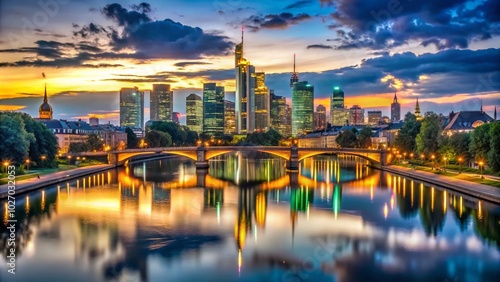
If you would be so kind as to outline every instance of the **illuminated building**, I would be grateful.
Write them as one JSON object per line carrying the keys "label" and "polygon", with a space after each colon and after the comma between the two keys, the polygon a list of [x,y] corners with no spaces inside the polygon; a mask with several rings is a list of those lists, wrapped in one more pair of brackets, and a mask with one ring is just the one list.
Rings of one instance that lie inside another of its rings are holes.
{"label": "illuminated building", "polygon": [[382,120],[382,112],[377,110],[378,111],[368,111],[368,124],[371,125],[375,125],[379,124]]}
{"label": "illuminated building", "polygon": [[296,136],[306,132],[314,130],[314,87],[306,81],[302,81],[293,84],[292,91],[292,136]]}
{"label": "illuminated building", "polygon": [[286,98],[282,96],[275,95],[273,89],[270,92],[270,111],[271,127],[279,132],[283,136],[291,136],[291,123],[289,116],[290,108],[286,102]]}
{"label": "illuminated building", "polygon": [[235,124],[235,103],[231,101],[225,100],[224,103],[224,133],[227,134],[234,134],[236,129]]}
{"label": "illuminated building", "polygon": [[270,101],[269,90],[265,83],[265,72],[259,72],[255,74],[255,84],[256,86],[254,91],[255,97],[255,130],[263,131],[267,131],[270,126]]}
{"label": "illuminated building", "polygon": [[333,126],[343,126],[349,124],[350,112],[350,110],[345,108],[333,108],[330,114],[332,127]]}
{"label": "illuminated building", "polygon": [[391,105],[391,121],[393,122],[397,122],[401,120],[401,106],[398,102],[398,100],[396,94],[395,92],[393,102]]}
{"label": "illuminated building", "polygon": [[364,109],[361,108],[357,105],[355,105],[349,109],[350,114],[349,115],[349,124],[351,125],[355,125],[364,124]]}
{"label": "illuminated building", "polygon": [[186,124],[189,129],[198,133],[201,133],[203,130],[203,102],[201,97],[193,93],[186,97]]}
{"label": "illuminated building", "polygon": [[48,100],[46,83],[45,85],[44,98],[42,103],[39,108],[39,119],[47,120],[51,120],[53,118],[53,114],[52,107],[49,105]]}
{"label": "illuminated building", "polygon": [[323,105],[319,105],[316,107],[316,111],[314,114],[314,130],[318,130],[325,129],[326,125],[326,109]]}
{"label": "illuminated building", "polygon": [[236,89],[235,90],[235,107],[236,129],[236,134],[244,134],[253,132],[255,129],[255,68],[243,56],[243,29],[242,32],[242,42],[236,46],[235,53]]}
{"label": "illuminated building", "polygon": [[132,88],[122,88],[120,91],[120,126],[129,127],[143,128],[144,124],[144,92],[139,91],[137,87]]}
{"label": "illuminated building", "polygon": [[153,84],[153,90],[151,91],[150,104],[150,119],[154,121],[172,121],[173,113],[173,93],[169,84]]}
{"label": "illuminated building", "polygon": [[203,131],[212,134],[224,134],[224,87],[218,86],[214,83],[205,83],[203,87]]}
{"label": "illuminated building", "polygon": [[423,116],[421,114],[418,98],[417,96],[417,99],[415,109],[415,116],[417,121],[421,121],[423,118]]}
{"label": "illuminated building", "polygon": [[443,129],[446,134],[450,136],[456,133],[468,133],[472,132],[475,128],[484,124],[489,123],[495,120],[483,111],[461,111],[456,113],[451,112],[449,116],[449,121],[445,124]]}
{"label": "illuminated building", "polygon": [[[345,123],[345,117],[342,111],[333,111],[336,109],[344,109],[344,92],[337,86],[335,86],[331,95],[330,102],[330,122],[333,126],[334,124],[339,125],[344,125]],[[341,115],[337,117],[336,114]]]}

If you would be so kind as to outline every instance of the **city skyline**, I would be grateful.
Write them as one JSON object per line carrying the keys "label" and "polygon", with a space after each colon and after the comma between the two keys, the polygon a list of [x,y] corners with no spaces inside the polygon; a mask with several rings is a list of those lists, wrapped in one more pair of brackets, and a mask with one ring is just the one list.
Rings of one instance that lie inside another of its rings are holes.
{"label": "city skyline", "polygon": [[[301,80],[306,80],[315,86],[315,107],[322,104],[328,108],[332,86],[340,86],[345,93],[345,107],[357,105],[367,110],[381,110],[385,116],[389,116],[394,90],[398,90],[398,100],[401,104],[401,116],[413,110],[418,96],[422,114],[431,111],[447,114],[451,111],[478,110],[482,98],[485,111],[491,115],[495,105],[500,105],[500,65],[496,59],[500,55],[499,40],[494,28],[498,26],[498,21],[488,13],[494,11],[493,0],[473,5],[465,1],[452,1],[439,7],[437,3],[401,4],[402,12],[390,16],[390,22],[406,24],[405,17],[412,17],[441,30],[438,35],[422,29],[419,33],[393,27],[389,29],[395,39],[382,38],[381,42],[366,42],[360,39],[367,33],[355,27],[374,20],[373,14],[367,18],[355,17],[342,0],[338,3],[326,1],[289,1],[274,3],[233,1],[217,6],[213,2],[197,1],[199,8],[189,10],[183,1],[168,1],[172,8],[183,13],[173,13],[157,0],[132,7],[127,4],[103,4],[97,1],[59,4],[53,15],[34,3],[2,3],[1,32],[5,39],[0,42],[0,72],[4,78],[0,85],[0,110],[22,110],[36,117],[43,96],[44,82],[39,73],[46,72],[49,102],[54,109],[54,118],[75,119],[97,116],[104,122],[118,123],[119,115],[118,93],[121,88],[137,87],[145,93],[145,105],[149,105],[149,89],[156,83],[171,84],[174,92],[173,111],[185,113],[185,98],[192,93],[201,94],[203,83],[214,82],[226,88],[226,99],[234,101],[234,48],[241,34],[241,26],[245,26],[245,55],[256,67],[256,72],[266,72],[266,85],[278,95],[286,97],[289,105],[291,96],[289,81],[292,70],[292,55],[297,52],[297,67]],[[133,25],[142,28],[161,26],[182,38],[184,33],[194,32],[199,40],[191,43],[192,48],[183,52],[167,36],[159,35],[153,40],[158,46],[147,46],[132,34],[124,32]],[[375,10],[377,18],[384,18],[387,7],[377,4],[359,6],[360,11]],[[40,11],[48,13],[48,21],[42,26],[34,26],[33,15]],[[457,27],[457,16],[451,16],[449,12],[465,6],[468,12],[460,15],[465,22],[462,27]],[[121,41],[110,42],[105,35],[111,23]],[[447,24],[462,29],[464,35],[452,37],[446,33]],[[347,42],[338,27],[359,37],[356,42]],[[425,16],[423,4],[434,5],[437,11]],[[439,24],[432,20],[442,14],[448,16],[447,23]],[[202,40],[213,40],[219,49],[201,44]],[[482,27],[481,31],[474,32],[473,16]],[[171,46],[172,53],[161,52],[157,48]],[[114,49],[120,58],[105,58]],[[133,52],[128,57],[122,52],[127,47]],[[150,108],[146,107],[144,120],[148,120]],[[68,17],[66,13],[76,10],[81,12]],[[346,18],[353,15],[351,24]],[[140,57],[148,51],[149,57]],[[24,18],[33,25],[25,24]]]}

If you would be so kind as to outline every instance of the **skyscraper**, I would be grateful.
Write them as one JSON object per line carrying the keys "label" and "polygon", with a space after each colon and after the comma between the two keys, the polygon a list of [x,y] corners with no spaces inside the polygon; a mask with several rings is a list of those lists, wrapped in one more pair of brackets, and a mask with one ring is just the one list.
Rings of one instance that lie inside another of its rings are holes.
{"label": "skyscraper", "polygon": [[417,99],[415,109],[415,116],[417,121],[421,121],[423,118],[423,116],[421,114],[418,98],[417,96]]}
{"label": "skyscraper", "polygon": [[325,129],[326,125],[326,108],[322,105],[321,104],[316,107],[316,111],[314,114],[314,129],[317,130]]}
{"label": "skyscraper", "polygon": [[296,136],[305,132],[309,131],[313,131],[314,127],[314,87],[306,81],[294,83],[292,89],[292,136]]}
{"label": "skyscraper", "polygon": [[150,119],[154,121],[172,121],[173,105],[173,93],[169,84],[153,84],[153,90],[151,91],[150,104]]}
{"label": "skyscraper", "polygon": [[396,93],[395,91],[393,102],[391,105],[391,120],[392,122],[396,122],[401,120],[401,107],[397,99]]}
{"label": "skyscraper", "polygon": [[198,133],[201,133],[203,130],[203,103],[201,97],[193,93],[186,97],[186,124],[189,129]]}
{"label": "skyscraper", "polygon": [[224,134],[234,134],[236,129],[235,124],[235,103],[231,101],[225,100],[224,103],[224,121],[225,125]]}
{"label": "skyscraper", "polygon": [[364,124],[364,109],[361,108],[357,105],[355,105],[349,109],[350,114],[349,117],[349,124],[352,125],[357,125]]}
{"label": "skyscraper", "polygon": [[255,80],[256,84],[255,91],[255,130],[267,131],[270,126],[270,103],[269,90],[265,83],[265,72],[259,72],[255,74]]}
{"label": "skyscraper", "polygon": [[120,126],[130,127],[143,128],[144,124],[144,93],[140,91],[137,87],[132,88],[122,88],[120,91]]}
{"label": "skyscraper", "polygon": [[[345,123],[345,118],[344,120],[345,115],[342,115],[344,111],[336,111],[333,109],[343,109],[344,107],[344,92],[337,86],[336,85],[333,89],[331,96],[330,103],[330,122],[332,125],[340,123],[343,124]],[[335,115],[337,114],[341,114],[341,116],[337,117]]]}
{"label": "skyscraper", "polygon": [[242,32],[242,42],[235,47],[235,61],[236,65],[235,69],[236,73],[235,104],[236,130],[237,134],[244,134],[253,132],[255,128],[255,68],[243,57],[244,53],[243,44],[243,29]]}
{"label": "skyscraper", "polygon": [[382,120],[382,112],[378,110],[373,110],[375,111],[368,111],[368,123],[371,125],[375,125],[379,124]]}
{"label": "skyscraper", "polygon": [[289,108],[286,102],[286,98],[282,96],[275,95],[274,90],[270,90],[270,111],[271,127],[279,132],[283,136],[290,136],[291,132],[289,120],[287,118],[287,108]]}
{"label": "skyscraper", "polygon": [[205,83],[203,87],[203,131],[213,135],[219,135],[224,134],[224,87],[218,86],[214,83]]}
{"label": "skyscraper", "polygon": [[290,87],[293,87],[293,83],[294,85],[295,83],[299,82],[298,72],[297,74],[296,69],[296,56],[294,53],[294,59],[293,70],[290,81]]}

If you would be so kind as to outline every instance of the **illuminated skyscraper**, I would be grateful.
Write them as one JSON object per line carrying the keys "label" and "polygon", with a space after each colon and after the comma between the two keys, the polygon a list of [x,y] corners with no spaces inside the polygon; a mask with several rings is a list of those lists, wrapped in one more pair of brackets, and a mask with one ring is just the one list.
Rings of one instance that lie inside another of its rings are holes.
{"label": "illuminated skyscraper", "polygon": [[[343,113],[345,112],[341,111],[334,111],[334,109],[343,109],[344,107],[344,92],[337,86],[335,86],[331,95],[330,104],[330,123],[333,125],[339,125],[339,123],[343,124],[345,123],[345,119]],[[340,114],[341,116],[336,117],[335,114]]]}
{"label": "illuminated skyscraper", "polygon": [[334,126],[343,126],[349,124],[350,112],[350,110],[345,108],[333,108],[330,114],[331,120],[331,124]]}
{"label": "illuminated skyscraper", "polygon": [[316,107],[316,111],[314,114],[314,129],[317,130],[325,129],[326,125],[326,109],[323,105],[319,105]]}
{"label": "illuminated skyscraper", "polygon": [[201,133],[203,130],[203,105],[202,98],[193,93],[186,97],[186,124],[189,129],[198,133]]}
{"label": "illuminated skyscraper", "polygon": [[144,124],[144,93],[140,91],[137,87],[132,88],[122,88],[120,91],[120,126],[129,127],[143,128]]}
{"label": "illuminated skyscraper", "polygon": [[283,136],[291,136],[291,127],[290,120],[286,117],[288,117],[288,110],[289,108],[286,102],[286,98],[282,96],[275,95],[273,90],[270,90],[270,111],[271,127],[279,132]]}
{"label": "illuminated skyscraper", "polygon": [[173,93],[169,84],[153,84],[153,90],[151,91],[150,104],[150,119],[154,121],[172,121],[173,105]]}
{"label": "illuminated skyscraper", "polygon": [[203,131],[212,134],[216,135],[223,134],[224,132],[224,87],[218,86],[214,83],[205,83],[203,90]]}
{"label": "illuminated skyscraper", "polygon": [[378,110],[374,111],[368,111],[368,124],[372,125],[376,125],[380,123],[382,120],[382,112]]}
{"label": "illuminated skyscraper", "polygon": [[235,61],[236,65],[235,69],[236,73],[235,106],[236,130],[237,134],[244,134],[253,132],[255,129],[255,68],[243,56],[243,29],[242,31],[242,42],[236,46],[235,53]]}
{"label": "illuminated skyscraper", "polygon": [[361,108],[357,105],[355,105],[349,109],[350,114],[349,117],[349,124],[352,125],[357,125],[364,124],[364,109]]}
{"label": "illuminated skyscraper", "polygon": [[259,72],[255,74],[256,87],[255,90],[255,130],[267,131],[270,126],[270,101],[269,90],[265,83],[265,72]]}
{"label": "illuminated skyscraper", "polygon": [[225,100],[224,103],[224,120],[225,126],[224,133],[227,134],[234,134],[235,132],[235,103],[231,101]]}
{"label": "illuminated skyscraper", "polygon": [[393,102],[391,105],[391,120],[392,122],[396,122],[401,120],[401,107],[397,99],[396,93],[395,92]]}
{"label": "illuminated skyscraper", "polygon": [[306,81],[294,83],[292,89],[292,136],[296,136],[308,131],[314,131],[314,87]]}

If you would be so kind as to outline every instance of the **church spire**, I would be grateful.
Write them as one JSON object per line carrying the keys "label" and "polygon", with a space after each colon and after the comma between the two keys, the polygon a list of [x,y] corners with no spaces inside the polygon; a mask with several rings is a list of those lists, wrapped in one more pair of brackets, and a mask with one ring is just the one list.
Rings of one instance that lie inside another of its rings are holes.
{"label": "church spire", "polygon": [[483,107],[482,98],[480,101],[480,111],[483,112]]}
{"label": "church spire", "polygon": [[417,120],[421,120],[422,118],[419,104],[418,97],[417,97],[415,109],[415,116]]}
{"label": "church spire", "polygon": [[46,83],[45,81],[45,85],[44,96],[43,103],[48,103],[47,90]]}
{"label": "church spire", "polygon": [[395,91],[393,102],[394,103],[398,103],[397,96],[397,91]]}

